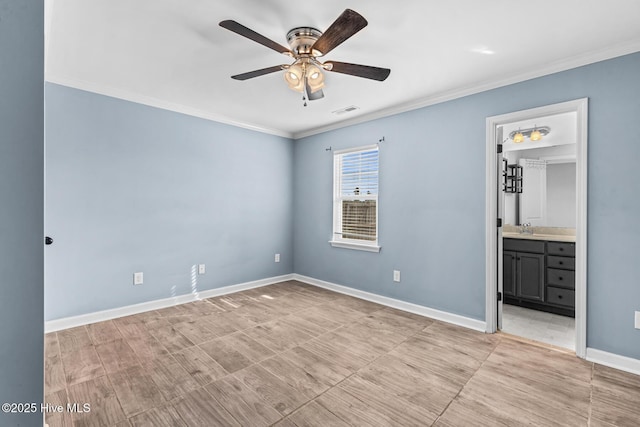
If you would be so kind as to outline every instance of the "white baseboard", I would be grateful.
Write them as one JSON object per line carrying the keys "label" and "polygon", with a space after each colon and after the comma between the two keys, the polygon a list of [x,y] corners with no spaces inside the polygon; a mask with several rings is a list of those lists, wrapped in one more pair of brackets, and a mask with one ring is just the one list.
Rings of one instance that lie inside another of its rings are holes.
{"label": "white baseboard", "polygon": [[592,348],[587,348],[586,353],[586,360],[613,368],[617,369],[638,375],[640,375],[640,360],[619,355]]}
{"label": "white baseboard", "polygon": [[449,323],[482,332],[486,332],[486,322],[419,305],[367,292],[305,276],[294,273],[292,280],[295,280],[330,290],[383,305],[416,314]]}
{"label": "white baseboard", "polygon": [[279,276],[213,289],[162,299],[106,310],[70,317],[52,320],[45,322],[45,333],[47,333],[98,322],[168,307],[241,291],[256,288],[294,279],[292,274]]}
{"label": "white baseboard", "polygon": [[61,330],[154,310],[160,309],[218,296],[269,285],[290,280],[295,280],[387,306],[431,318],[482,332],[487,331],[485,322],[419,305],[371,293],[297,274],[289,274],[199,292],[191,294],[185,294],[174,297],[150,301],[132,305],[53,320],[45,322],[45,333],[53,332]]}

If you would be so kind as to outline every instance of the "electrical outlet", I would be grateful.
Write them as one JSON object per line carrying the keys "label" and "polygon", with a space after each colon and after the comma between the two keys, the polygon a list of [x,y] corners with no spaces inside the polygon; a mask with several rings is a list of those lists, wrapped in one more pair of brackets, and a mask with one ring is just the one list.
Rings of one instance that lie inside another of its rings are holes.
{"label": "electrical outlet", "polygon": [[134,273],[134,285],[142,285],[143,283],[143,272],[138,272]]}
{"label": "electrical outlet", "polygon": [[199,264],[198,267],[198,274],[202,275],[205,274],[206,271],[205,264]]}
{"label": "electrical outlet", "polygon": [[640,329],[640,311],[635,311],[635,327],[636,329]]}
{"label": "electrical outlet", "polygon": [[275,256],[275,262],[278,263],[280,262],[280,254],[276,253]]}
{"label": "electrical outlet", "polygon": [[400,282],[400,271],[398,270],[394,270],[393,273],[393,281],[396,282]]}

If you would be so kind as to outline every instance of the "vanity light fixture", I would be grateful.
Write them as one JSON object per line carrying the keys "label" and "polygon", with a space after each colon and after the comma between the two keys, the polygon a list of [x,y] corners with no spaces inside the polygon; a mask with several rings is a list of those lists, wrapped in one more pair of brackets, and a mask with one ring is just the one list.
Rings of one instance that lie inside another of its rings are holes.
{"label": "vanity light fixture", "polygon": [[538,141],[550,133],[550,127],[546,126],[539,127],[535,126],[534,128],[530,128],[522,130],[513,131],[509,134],[509,138],[513,140],[514,143],[519,143],[523,142],[525,137],[527,137],[532,141]]}

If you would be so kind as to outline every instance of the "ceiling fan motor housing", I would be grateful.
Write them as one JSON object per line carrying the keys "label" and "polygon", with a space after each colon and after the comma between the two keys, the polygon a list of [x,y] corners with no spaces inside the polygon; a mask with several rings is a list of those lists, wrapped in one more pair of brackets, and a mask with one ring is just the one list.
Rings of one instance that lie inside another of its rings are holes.
{"label": "ceiling fan motor housing", "polygon": [[322,52],[315,50],[312,51],[312,47],[316,41],[322,34],[321,30],[311,27],[298,27],[291,30],[287,33],[287,41],[290,46],[292,51],[296,57],[303,56],[321,56]]}

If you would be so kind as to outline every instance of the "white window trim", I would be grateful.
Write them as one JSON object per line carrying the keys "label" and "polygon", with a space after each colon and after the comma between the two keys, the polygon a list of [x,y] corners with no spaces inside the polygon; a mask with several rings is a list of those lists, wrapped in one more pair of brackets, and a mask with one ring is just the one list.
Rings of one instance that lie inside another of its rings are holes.
{"label": "white window trim", "polygon": [[377,149],[379,150],[379,145],[377,144],[373,144],[371,145],[361,146],[344,149],[340,150],[336,150],[333,152],[335,157],[335,155],[338,155],[345,154],[353,152],[364,151],[372,150]]}
{"label": "white window trim", "polygon": [[336,201],[340,192],[340,182],[337,178],[339,171],[335,156],[354,152],[372,150],[374,149],[379,150],[379,144],[363,146],[334,151],[334,169],[333,178],[334,182],[333,199],[333,213],[332,236],[329,244],[334,247],[380,253],[381,247],[378,243],[379,231],[378,215],[379,203],[379,191],[377,196],[361,196],[360,199],[373,199],[378,201],[376,204],[376,240],[370,242],[363,240],[347,239],[336,237],[335,230],[341,229],[340,224],[342,219],[338,212],[340,209]]}
{"label": "white window trim", "polygon": [[372,252],[380,252],[381,246],[374,244],[365,244],[351,240],[344,239],[342,240],[333,240],[329,241],[332,247],[336,247],[341,248],[357,250]]}

